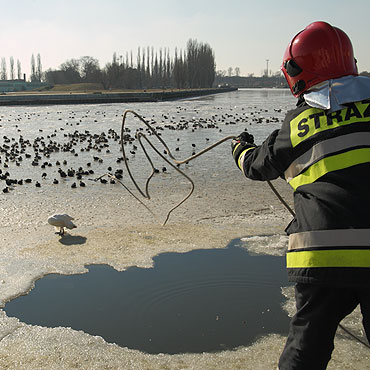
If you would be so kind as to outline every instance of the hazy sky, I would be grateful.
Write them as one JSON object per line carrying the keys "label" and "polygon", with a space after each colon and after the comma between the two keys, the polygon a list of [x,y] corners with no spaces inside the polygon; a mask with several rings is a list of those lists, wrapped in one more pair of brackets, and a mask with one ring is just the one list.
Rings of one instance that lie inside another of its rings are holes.
{"label": "hazy sky", "polygon": [[370,25],[370,0],[331,0],[287,1],[265,0],[256,1],[246,0],[92,0],[0,0],[1,10],[0,57],[5,57],[9,68],[9,58],[20,59],[22,71],[29,75],[31,55],[40,53],[43,70],[50,68],[56,69],[66,60],[88,55],[98,59],[101,67],[112,60],[113,51],[122,56],[132,50],[135,56],[138,47],[170,48],[170,53],[174,53],[175,47],[185,50],[187,41],[191,38],[209,44],[215,52],[216,70],[226,70],[230,67],[239,67],[242,75],[253,73],[257,76],[261,75],[269,60],[269,68],[273,73],[279,70],[284,50],[293,36],[311,22],[319,20],[326,21],[344,30],[351,38],[360,71],[370,71],[370,49],[369,45]]}

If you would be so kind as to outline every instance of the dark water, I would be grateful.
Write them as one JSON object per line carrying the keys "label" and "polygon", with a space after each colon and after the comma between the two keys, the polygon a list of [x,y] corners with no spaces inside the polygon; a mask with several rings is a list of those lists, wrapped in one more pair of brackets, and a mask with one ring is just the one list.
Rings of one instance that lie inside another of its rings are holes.
{"label": "dark water", "polygon": [[284,257],[262,255],[250,255],[247,250],[239,247],[236,239],[224,249],[196,250],[186,253],[164,253],[154,257],[154,268],[131,267],[121,273],[106,265],[90,265],[88,274],[67,276],[52,274],[37,281],[35,287],[28,295],[22,296],[8,303],[5,307],[7,315],[17,317],[26,323],[50,327],[64,326],[101,336],[108,342],[150,353],[175,353],[215,351],[251,344],[261,336],[270,333],[286,334],[289,320],[281,305],[284,300],[279,287],[287,285]]}

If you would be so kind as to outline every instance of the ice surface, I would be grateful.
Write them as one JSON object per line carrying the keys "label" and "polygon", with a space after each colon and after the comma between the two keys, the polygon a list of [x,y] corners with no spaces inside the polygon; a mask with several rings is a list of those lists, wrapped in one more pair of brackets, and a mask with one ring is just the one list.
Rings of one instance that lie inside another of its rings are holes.
{"label": "ice surface", "polygon": [[[166,174],[159,174],[151,189],[152,199],[144,202],[158,215],[158,221],[119,185],[94,183],[86,180],[86,188],[70,189],[72,180],[68,179],[56,186],[51,183],[53,166],[43,181],[40,168],[16,167],[14,163],[9,163],[9,170],[16,175],[31,176],[42,183],[40,189],[30,185],[16,186],[8,194],[0,192],[0,259],[0,304],[31,290],[35,280],[49,273],[74,274],[87,272],[85,264],[108,264],[118,270],[133,266],[151,268],[154,255],[165,252],[186,252],[194,249],[223,248],[234,238],[244,238],[242,246],[255,253],[283,254],[287,242],[282,232],[292,216],[281,206],[266,184],[246,180],[237,169],[230,155],[230,147],[227,143],[186,166],[186,171],[194,179],[196,186],[193,196],[171,216],[168,226],[160,226],[168,210],[188,192],[188,183],[171,171]],[[103,339],[67,328],[49,328],[27,325],[14,318],[10,318],[0,309],[0,368],[23,369],[200,369],[275,369],[286,338],[274,335],[263,338],[252,346],[218,353],[171,355],[149,355],[107,343]],[[285,107],[288,94],[262,91],[256,92],[240,92],[184,102],[138,105],[131,107],[150,118],[154,113],[159,122],[162,113],[169,113],[178,119],[181,115],[209,117],[213,114],[238,113],[240,117],[247,113],[249,117],[234,125],[219,124],[222,131],[196,131],[186,130],[176,134],[169,143],[175,144],[177,134],[181,139],[180,153],[182,158],[192,151],[184,144],[194,142],[199,149],[208,145],[204,138],[209,137],[211,142],[243,130],[247,121],[249,130],[255,128],[258,142],[277,126],[262,124],[249,127],[250,112],[259,110],[266,98],[278,108]],[[64,133],[87,130],[100,133],[112,127],[119,131],[122,105],[97,106],[31,107],[0,108],[0,114],[7,123],[2,125],[2,136],[17,137],[17,124],[25,138],[32,138],[38,135],[51,135],[63,125],[64,131],[58,131],[59,139],[64,141]],[[347,369],[360,370],[369,368],[369,350],[344,335],[337,335],[335,352],[328,369]],[[46,221],[50,214],[72,214],[79,226],[61,239]],[[96,163],[94,168],[96,175],[106,173],[108,164],[114,163],[118,153],[99,153],[105,159],[103,164]],[[68,156],[68,166],[84,165],[93,155],[85,152],[76,157]],[[360,316],[358,311],[345,322],[352,330],[361,333]],[[274,183],[285,199],[291,203],[291,191],[281,179]],[[290,315],[294,312],[294,302],[291,287],[281,291],[289,298],[285,306]],[[140,173],[140,160],[131,157],[134,168]],[[49,159],[54,161],[68,155],[59,153]],[[18,116],[28,120],[19,123]],[[111,143],[110,150],[119,144]],[[44,130],[40,134],[34,127]],[[259,114],[271,116],[272,112]],[[78,118],[82,121],[77,127]]]}
{"label": "ice surface", "polygon": [[250,252],[259,253],[264,253],[272,255],[280,256],[284,256],[287,249],[288,243],[288,238],[286,235],[277,234],[273,235],[257,235],[245,237],[240,239],[246,244],[244,245]]}

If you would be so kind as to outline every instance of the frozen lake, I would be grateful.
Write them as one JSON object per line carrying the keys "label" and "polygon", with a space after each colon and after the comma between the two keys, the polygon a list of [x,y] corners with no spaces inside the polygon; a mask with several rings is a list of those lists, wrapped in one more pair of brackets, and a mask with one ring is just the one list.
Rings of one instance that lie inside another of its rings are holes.
{"label": "frozen lake", "polygon": [[[0,185],[1,230],[0,300],[2,304],[30,291],[37,279],[49,274],[86,274],[88,265],[106,265],[117,271],[154,268],[157,257],[165,253],[185,254],[198,250],[224,250],[231,240],[241,237],[242,245],[249,253],[283,256],[286,245],[283,229],[292,218],[265,184],[244,179],[231,158],[230,142],[226,142],[181,168],[195,183],[195,193],[180,207],[173,212],[166,226],[161,225],[169,210],[189,192],[189,182],[149,150],[155,166],[159,171],[150,184],[151,200],[141,199],[125,171],[118,137],[123,113],[127,108],[136,111],[152,124],[178,159],[183,159],[228,135],[237,135],[247,127],[259,144],[274,129],[279,128],[287,110],[294,108],[295,100],[286,89],[246,90],[175,102],[97,105],[24,107],[0,107],[1,176]],[[53,329],[43,325],[31,325],[7,315],[0,310],[0,367],[26,369],[48,368],[119,369],[185,369],[274,369],[285,341],[284,335],[271,330],[250,344],[241,344],[234,350],[223,350],[216,352],[177,354],[149,354],[137,349],[122,348],[99,337],[62,325]],[[338,331],[335,353],[328,369],[366,369],[370,360],[367,350]],[[127,144],[128,164],[142,187],[150,169],[137,143]],[[74,217],[77,227],[61,239],[46,221],[51,214],[67,213]],[[123,172],[122,182],[154,213],[156,218],[120,184],[90,181],[106,173],[118,173],[121,168]],[[287,313],[291,314],[295,311],[291,288],[280,287],[279,297]],[[357,312],[346,320],[346,325],[361,335],[360,316]],[[273,183],[291,205],[291,190],[281,179]],[[145,129],[141,122],[131,116],[126,125],[132,136],[136,129]]]}

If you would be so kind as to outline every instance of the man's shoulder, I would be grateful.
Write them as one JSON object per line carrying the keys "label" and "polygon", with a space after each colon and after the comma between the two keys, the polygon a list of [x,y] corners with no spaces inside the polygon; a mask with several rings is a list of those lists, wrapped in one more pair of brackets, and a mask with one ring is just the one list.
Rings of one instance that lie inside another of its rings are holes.
{"label": "man's shoulder", "polygon": [[310,107],[303,99],[298,101],[296,107],[288,111],[286,115],[286,120],[290,121],[291,120],[306,110],[313,108],[311,107]]}

